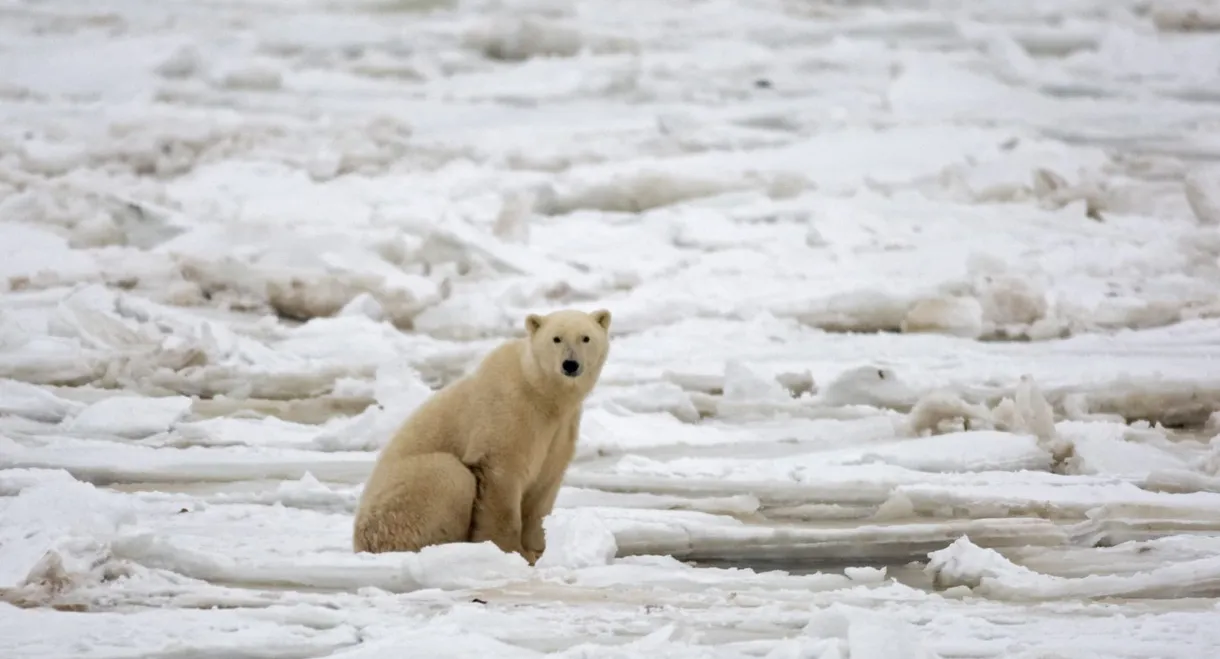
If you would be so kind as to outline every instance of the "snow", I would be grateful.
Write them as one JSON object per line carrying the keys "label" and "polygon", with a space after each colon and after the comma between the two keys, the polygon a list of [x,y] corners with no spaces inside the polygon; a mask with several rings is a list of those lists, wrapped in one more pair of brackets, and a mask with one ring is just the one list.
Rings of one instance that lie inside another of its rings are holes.
{"label": "snow", "polygon": [[[223,2],[6,2],[0,45],[0,656],[24,659],[170,656],[391,658],[411,653],[433,657],[930,659],[934,657],[1196,659],[1220,650],[1220,140],[1215,119],[1220,8],[1213,0],[853,3],[525,0],[238,0]],[[414,554],[358,555],[351,551],[352,514],[379,447],[429,394],[469,370],[495,343],[521,332],[525,315],[567,307],[613,311],[611,358],[584,412],[580,445],[545,529],[549,546],[535,567],[486,543],[432,547]]]}

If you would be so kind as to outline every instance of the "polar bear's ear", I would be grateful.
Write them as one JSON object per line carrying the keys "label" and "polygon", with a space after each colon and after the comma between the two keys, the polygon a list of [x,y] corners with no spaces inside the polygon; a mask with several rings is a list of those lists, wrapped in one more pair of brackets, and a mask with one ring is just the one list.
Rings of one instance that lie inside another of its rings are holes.
{"label": "polar bear's ear", "polygon": [[604,329],[608,330],[611,320],[611,313],[607,310],[602,309],[594,311],[590,315],[594,321]]}
{"label": "polar bear's ear", "polygon": [[525,326],[527,333],[531,336],[539,330],[543,323],[543,318],[536,314],[529,314],[525,320]]}

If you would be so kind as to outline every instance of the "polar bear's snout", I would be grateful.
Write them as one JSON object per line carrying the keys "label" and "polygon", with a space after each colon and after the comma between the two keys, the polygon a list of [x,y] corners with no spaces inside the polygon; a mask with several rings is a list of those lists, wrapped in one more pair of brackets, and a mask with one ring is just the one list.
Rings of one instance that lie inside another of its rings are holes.
{"label": "polar bear's snout", "polygon": [[583,369],[581,363],[573,359],[565,359],[561,365],[562,370],[564,374],[569,377],[576,377],[580,375]]}

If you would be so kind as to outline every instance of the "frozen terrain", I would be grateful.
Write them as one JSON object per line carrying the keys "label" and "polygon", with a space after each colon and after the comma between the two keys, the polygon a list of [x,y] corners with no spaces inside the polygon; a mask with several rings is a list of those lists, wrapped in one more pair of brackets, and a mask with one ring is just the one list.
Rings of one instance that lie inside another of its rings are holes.
{"label": "frozen terrain", "polygon": [[[867,659],[1201,659],[1220,656],[1220,7],[1216,0],[613,0],[0,0],[0,657],[7,659],[469,657]],[[612,356],[586,411],[580,448],[547,529],[549,548],[535,569],[486,545],[437,546],[416,554],[359,556],[350,551],[351,514],[378,448],[404,414],[521,327],[524,314],[573,306],[614,312]]]}

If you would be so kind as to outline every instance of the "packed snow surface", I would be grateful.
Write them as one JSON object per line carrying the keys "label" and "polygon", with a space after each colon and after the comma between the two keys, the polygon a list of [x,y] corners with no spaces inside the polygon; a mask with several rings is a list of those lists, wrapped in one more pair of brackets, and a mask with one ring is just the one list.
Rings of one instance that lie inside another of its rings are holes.
{"label": "packed snow surface", "polygon": [[[770,0],[0,0],[0,657],[7,659],[173,657],[471,657],[865,659],[1202,659],[1220,654],[1220,6],[1212,0],[829,2]],[[459,377],[497,342],[522,332],[524,315],[566,307],[613,311],[613,348],[600,385],[587,403],[578,453],[546,529],[549,547],[535,568],[484,543],[433,547],[414,554],[356,555],[351,549],[352,513],[374,458],[396,425],[435,389]]]}

